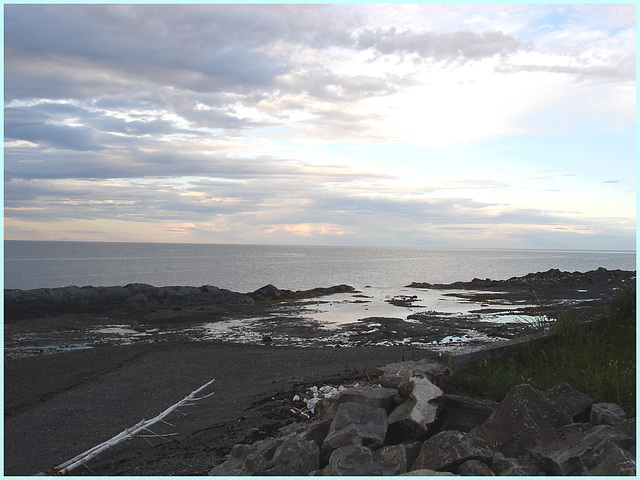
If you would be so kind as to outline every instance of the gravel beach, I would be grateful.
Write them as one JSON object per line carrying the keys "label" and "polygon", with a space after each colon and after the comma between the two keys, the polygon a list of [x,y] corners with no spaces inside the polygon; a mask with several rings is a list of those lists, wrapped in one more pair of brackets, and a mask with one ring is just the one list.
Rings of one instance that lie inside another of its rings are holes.
{"label": "gravel beach", "polygon": [[[288,403],[297,389],[301,392],[309,385],[334,381],[336,385],[365,378],[379,366],[407,359],[425,358],[427,351],[405,347],[302,348],[178,341],[136,346],[109,346],[36,357],[5,359],[5,475],[30,475],[47,470],[108,439],[144,419],[152,418],[211,379],[215,379],[212,396],[180,411],[186,415],[174,414],[167,419],[176,427],[158,426],[163,433],[179,433],[168,441],[152,440],[154,447],[142,439],[130,440],[104,453],[87,464],[96,475],[175,475],[202,474],[221,461],[235,443],[272,433],[282,424],[303,419],[288,411]],[[73,474],[92,474],[90,470],[80,467]]]}

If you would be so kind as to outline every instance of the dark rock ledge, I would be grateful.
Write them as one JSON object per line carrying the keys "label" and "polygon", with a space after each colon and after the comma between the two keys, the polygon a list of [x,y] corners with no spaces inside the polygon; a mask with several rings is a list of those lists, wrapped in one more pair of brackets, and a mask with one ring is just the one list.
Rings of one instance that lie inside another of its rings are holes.
{"label": "dark rock ledge", "polygon": [[73,286],[54,288],[45,288],[29,290],[5,289],[4,296],[5,313],[14,316],[38,313],[100,313],[124,311],[144,311],[160,307],[175,307],[206,304],[245,304],[268,301],[282,301],[315,297],[330,294],[355,291],[353,287],[345,285],[299,291],[281,290],[272,285],[267,285],[253,292],[247,293],[239,293],[209,285],[199,287],[179,286],[156,287],[145,284],[130,284],[125,286],[96,287],[90,286],[81,287]]}
{"label": "dark rock ledge", "polygon": [[525,384],[513,388],[499,405],[466,397],[446,394],[436,385],[447,370],[438,362],[427,360],[389,365],[379,370],[380,386],[355,387],[344,390],[335,398],[321,400],[316,406],[316,420],[309,423],[294,423],[282,428],[276,437],[235,446],[224,463],[212,468],[210,475],[372,476],[377,475],[439,476],[446,475],[482,476],[583,475],[636,475],[635,444],[635,418],[628,419],[621,408],[611,403],[593,403],[589,397],[563,382],[544,392]]}

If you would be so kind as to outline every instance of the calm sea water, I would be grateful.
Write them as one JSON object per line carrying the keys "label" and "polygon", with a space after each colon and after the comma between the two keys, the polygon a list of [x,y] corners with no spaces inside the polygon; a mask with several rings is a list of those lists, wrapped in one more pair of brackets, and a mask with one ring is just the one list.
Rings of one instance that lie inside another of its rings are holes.
{"label": "calm sea water", "polygon": [[366,286],[383,288],[404,286],[412,282],[446,283],[481,278],[502,279],[555,268],[568,271],[586,271],[601,267],[612,269],[636,270],[636,252],[611,251],[517,250],[368,247],[229,245],[125,243],[4,241],[4,288],[27,289],[73,285],[107,286],[143,283],[159,286],[179,285],[198,286],[206,284],[241,292],[249,292],[270,283],[280,288],[295,290],[329,286],[345,283],[361,289]]}

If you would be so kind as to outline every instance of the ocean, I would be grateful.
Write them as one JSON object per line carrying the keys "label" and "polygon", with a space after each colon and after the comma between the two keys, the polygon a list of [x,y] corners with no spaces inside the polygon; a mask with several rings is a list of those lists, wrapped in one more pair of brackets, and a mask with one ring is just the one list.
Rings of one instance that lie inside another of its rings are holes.
{"label": "ocean", "polygon": [[80,286],[107,286],[143,283],[158,286],[183,285],[192,286],[211,285],[239,292],[250,292],[270,283],[281,289],[297,290],[347,284],[359,289],[369,286],[375,288],[397,288],[414,282],[445,283],[481,278],[502,279],[555,268],[568,271],[586,271],[598,268],[636,270],[636,251],[530,250],[369,247],[250,245],[139,243],[64,242],[42,241],[8,241],[4,242],[4,288],[30,289],[73,285]]}

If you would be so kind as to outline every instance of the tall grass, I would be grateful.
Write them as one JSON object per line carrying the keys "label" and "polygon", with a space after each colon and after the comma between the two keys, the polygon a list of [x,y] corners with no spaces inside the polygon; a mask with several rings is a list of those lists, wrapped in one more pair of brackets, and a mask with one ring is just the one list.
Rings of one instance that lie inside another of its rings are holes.
{"label": "tall grass", "polygon": [[470,366],[462,372],[451,377],[452,387],[456,387],[500,401],[512,387],[524,383],[528,383],[541,390],[550,388],[562,381],[587,394],[596,402],[604,401],[617,403],[629,413],[635,414],[636,362],[636,292],[634,287],[621,290],[612,301],[602,320],[593,329],[586,331],[582,324],[582,319],[575,311],[568,309],[562,310],[552,324],[557,336],[547,343],[525,347],[520,354],[504,358],[492,358]]}

